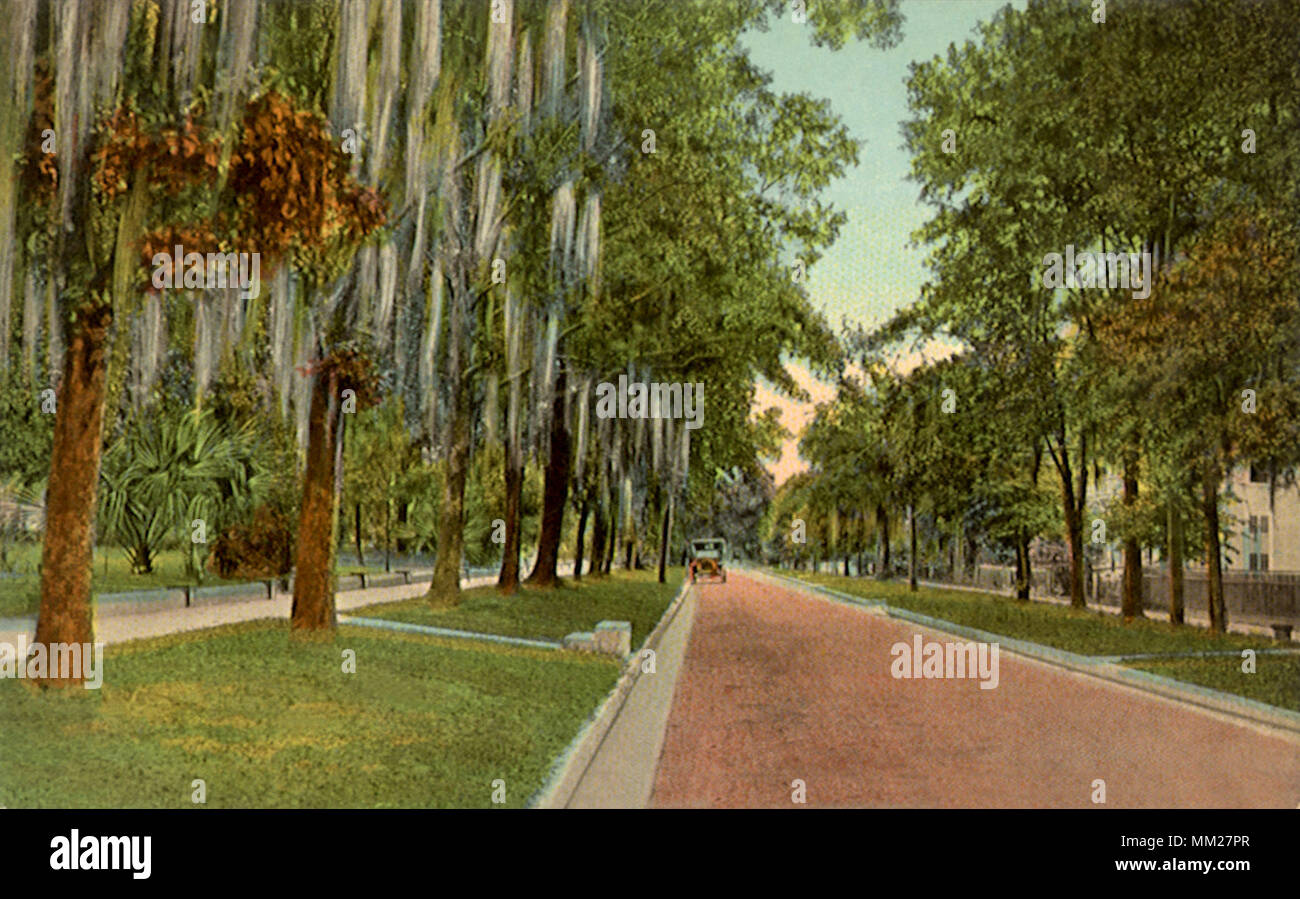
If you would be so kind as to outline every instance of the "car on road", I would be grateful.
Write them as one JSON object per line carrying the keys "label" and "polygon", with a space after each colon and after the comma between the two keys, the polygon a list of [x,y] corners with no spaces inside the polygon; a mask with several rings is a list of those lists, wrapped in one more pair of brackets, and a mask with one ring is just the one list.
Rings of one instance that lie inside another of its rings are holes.
{"label": "car on road", "polygon": [[726,539],[714,537],[692,540],[690,544],[690,555],[689,570],[692,583],[696,583],[702,578],[725,583],[728,548]]}

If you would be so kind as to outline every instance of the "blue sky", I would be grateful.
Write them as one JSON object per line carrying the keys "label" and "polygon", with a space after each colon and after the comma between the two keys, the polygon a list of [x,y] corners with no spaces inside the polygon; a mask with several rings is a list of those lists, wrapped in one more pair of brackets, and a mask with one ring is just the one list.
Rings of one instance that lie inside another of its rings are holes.
{"label": "blue sky", "polygon": [[[849,215],[838,239],[810,271],[806,285],[814,305],[837,330],[844,319],[870,327],[882,323],[897,309],[915,300],[925,279],[924,252],[909,247],[910,234],[928,218],[928,210],[918,202],[919,186],[908,180],[910,158],[902,146],[901,122],[908,118],[906,82],[910,62],[927,60],[972,37],[976,23],[990,19],[1007,0],[909,0],[903,3],[903,40],[895,48],[883,52],[866,43],[850,43],[837,52],[811,46],[805,26],[785,16],[765,33],[753,33],[747,41],[754,63],[773,74],[772,89],[782,92],[805,92],[828,99],[853,136],[861,141],[859,163],[823,193],[824,198]],[[781,405],[786,426],[796,433],[811,413],[811,406],[791,405],[760,387],[760,403]],[[799,468],[792,443],[774,469],[779,483]],[[797,378],[812,390],[815,402],[828,398],[831,390],[818,388],[796,371]],[[808,4],[810,18],[816,15],[816,0]]]}

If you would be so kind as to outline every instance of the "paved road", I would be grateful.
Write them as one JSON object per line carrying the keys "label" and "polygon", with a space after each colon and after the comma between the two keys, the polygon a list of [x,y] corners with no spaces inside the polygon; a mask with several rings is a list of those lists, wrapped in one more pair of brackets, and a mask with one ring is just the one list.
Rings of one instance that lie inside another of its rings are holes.
{"label": "paved road", "polygon": [[890,675],[890,647],[921,633],[928,641],[951,639],[912,625],[814,597],[761,577],[735,572],[726,584],[699,587],[691,634],[666,727],[651,803],[663,807],[792,807],[792,781],[804,781],[807,806],[900,807],[1092,807],[1093,781],[1105,780],[1106,807],[1296,807],[1300,800],[1300,742],[1164,699],[1003,653],[997,689],[980,690],[978,680],[896,679]]}

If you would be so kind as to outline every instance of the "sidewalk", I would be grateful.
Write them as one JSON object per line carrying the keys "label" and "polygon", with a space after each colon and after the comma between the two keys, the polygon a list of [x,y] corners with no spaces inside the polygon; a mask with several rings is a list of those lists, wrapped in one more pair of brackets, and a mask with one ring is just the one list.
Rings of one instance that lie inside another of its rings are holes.
{"label": "sidewalk", "polygon": [[[256,620],[290,618],[293,597],[286,593],[269,600],[263,598],[185,607],[172,607],[153,612],[144,612],[126,615],[97,615],[94,623],[95,641],[111,644]],[[418,597],[428,589],[429,574],[425,573],[417,583],[336,592],[336,611],[341,614],[368,606]],[[36,622],[34,618],[0,619],[0,642],[15,644],[22,635],[29,643],[34,637]],[[466,589],[494,584],[498,576],[494,574],[461,580],[461,588]],[[573,563],[559,565],[561,574],[569,575]]]}

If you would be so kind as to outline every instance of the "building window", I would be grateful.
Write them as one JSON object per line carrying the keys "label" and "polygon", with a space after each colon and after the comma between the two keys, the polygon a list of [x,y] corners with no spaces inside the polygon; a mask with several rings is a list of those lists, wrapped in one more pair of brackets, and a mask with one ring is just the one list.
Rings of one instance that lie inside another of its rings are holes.
{"label": "building window", "polygon": [[1250,571],[1269,571],[1268,541],[1269,523],[1269,517],[1265,515],[1250,515],[1248,525],[1244,538],[1244,552],[1248,560],[1248,567]]}
{"label": "building window", "polygon": [[1251,483],[1269,483],[1269,472],[1267,468],[1252,463],[1250,466],[1249,479]]}

